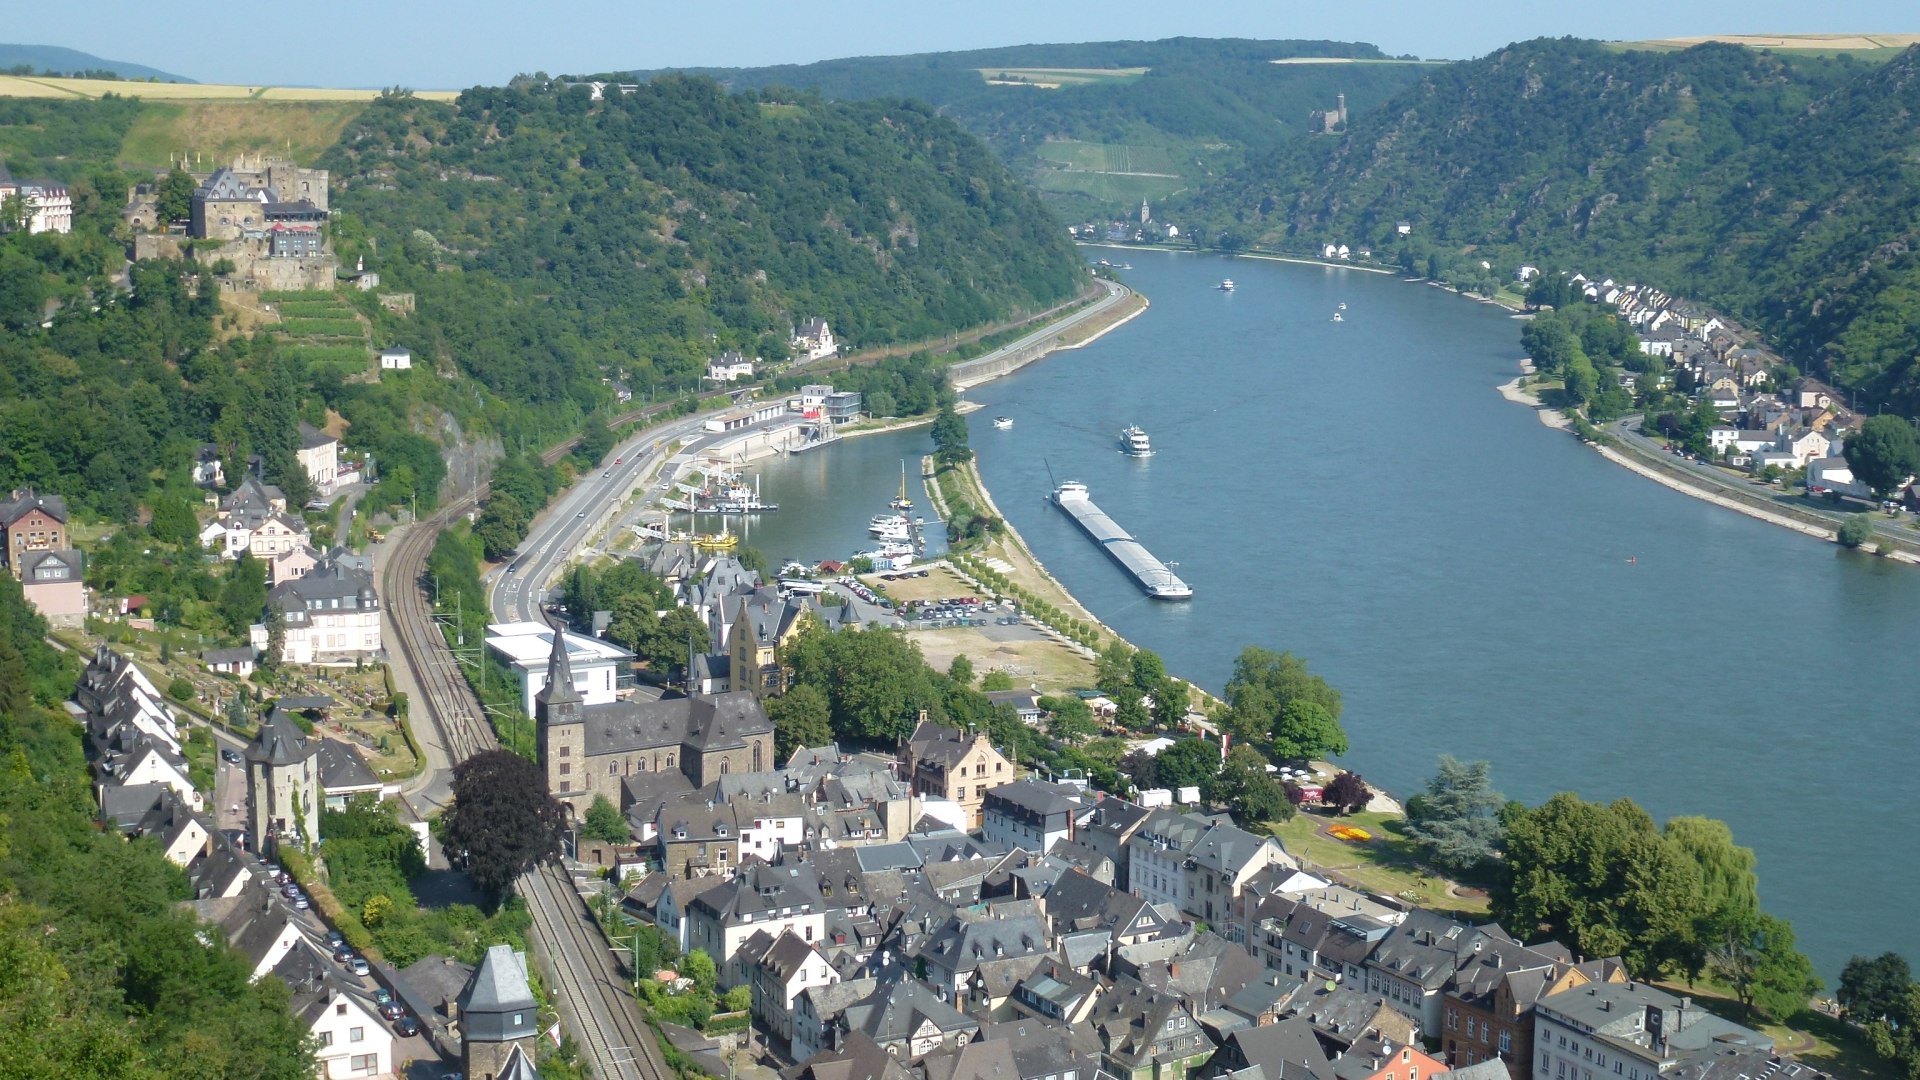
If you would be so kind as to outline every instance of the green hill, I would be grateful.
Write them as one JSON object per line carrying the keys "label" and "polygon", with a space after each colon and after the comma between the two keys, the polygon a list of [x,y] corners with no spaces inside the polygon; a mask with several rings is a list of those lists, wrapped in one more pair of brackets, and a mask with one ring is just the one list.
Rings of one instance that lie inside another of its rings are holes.
{"label": "green hill", "polygon": [[[1355,118],[1348,138],[1290,143],[1196,196],[1189,209],[1227,240],[1307,250],[1329,241],[1368,247],[1412,270],[1468,281],[1483,277],[1481,259],[1505,275],[1520,261],[1641,280],[1724,307],[1777,340],[1800,366],[1824,371],[1907,413],[1920,402],[1912,343],[1920,334],[1920,186],[1915,164],[1920,138],[1910,119],[1920,102],[1920,50],[1910,49],[1884,64],[1710,44],[1679,51],[1636,51],[1567,39],[1519,43],[1475,61],[1433,70],[1383,107]],[[1398,221],[1411,223],[1411,236],[1397,236]]]}
{"label": "green hill", "polygon": [[449,105],[409,99],[379,101],[352,123],[322,164],[333,172],[333,206],[350,217],[339,230],[343,263],[364,252],[387,285],[418,293],[415,351],[447,356],[510,400],[593,399],[603,372],[619,367],[635,390],[690,387],[708,356],[730,346],[771,358],[784,355],[790,326],[810,316],[825,316],[844,340],[860,346],[925,338],[1046,305],[1078,290],[1085,275],[1062,227],[981,143],[922,103],[833,103],[815,96],[730,94],[705,79],[664,78],[596,103],[585,88],[478,88]]}
{"label": "green hill", "polygon": [[[807,65],[698,70],[738,89],[802,88],[839,100],[906,98],[928,102],[991,145],[1015,170],[1038,186],[1063,214],[1084,215],[1130,211],[1144,198],[1157,201],[1204,183],[1241,162],[1247,153],[1266,151],[1304,132],[1314,110],[1330,110],[1343,92],[1352,115],[1368,110],[1417,79],[1424,68],[1416,63],[1391,62],[1372,45],[1350,42],[1180,38],[1147,42],[1131,41],[1035,45],[956,52],[840,59]],[[1303,58],[1365,61],[1356,63],[1274,63]]]}
{"label": "green hill", "polygon": [[49,73],[67,75],[87,74],[95,78],[106,73],[123,79],[189,83],[195,81],[143,65],[106,59],[76,50],[57,46],[0,43],[0,72],[24,68],[27,73],[38,74]]}

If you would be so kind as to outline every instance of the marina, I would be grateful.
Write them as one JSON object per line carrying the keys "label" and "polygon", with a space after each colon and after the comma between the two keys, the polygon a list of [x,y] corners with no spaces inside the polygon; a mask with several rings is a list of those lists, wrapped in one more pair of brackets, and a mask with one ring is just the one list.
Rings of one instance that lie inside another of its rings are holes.
{"label": "marina", "polygon": [[1189,599],[1193,594],[1193,590],[1168,567],[1123,529],[1091,500],[1086,484],[1070,481],[1060,485],[1052,495],[1053,502],[1077,522],[1087,534],[1136,579],[1140,586],[1151,598],[1168,600]]}

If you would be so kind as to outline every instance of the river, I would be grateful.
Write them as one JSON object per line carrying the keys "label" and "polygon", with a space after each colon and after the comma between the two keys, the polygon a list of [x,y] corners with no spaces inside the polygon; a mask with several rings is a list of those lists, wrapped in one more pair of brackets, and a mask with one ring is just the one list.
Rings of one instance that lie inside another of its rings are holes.
{"label": "river", "polygon": [[[1757,855],[1765,904],[1791,921],[1831,989],[1847,956],[1893,949],[1920,958],[1920,927],[1887,916],[1887,905],[1920,883],[1910,823],[1920,818],[1920,742],[1910,734],[1915,660],[1920,654],[1920,573],[1692,500],[1613,465],[1495,393],[1518,370],[1517,324],[1503,311],[1379,274],[1306,266],[1142,251],[1125,277],[1153,301],[1146,314],[1081,351],[1065,352],[971,392],[970,435],[994,498],[1045,563],[1082,602],[1131,641],[1160,652],[1172,672],[1219,692],[1242,645],[1293,650],[1344,692],[1351,767],[1399,794],[1417,790],[1441,753],[1492,760],[1497,786],[1529,804],[1568,788],[1591,800],[1630,796],[1658,818],[1687,813],[1723,818]],[[923,429],[867,438],[766,467],[768,496],[787,504],[816,492],[834,542],[809,544],[785,509],[769,556],[844,554],[898,483],[898,460],[928,451]],[[1096,501],[1194,586],[1190,603],[1153,603],[1043,497],[1058,479],[1087,482]],[[1136,461],[1116,453],[1117,430],[1130,422],[1149,429],[1158,454]],[[992,429],[993,415],[1013,417],[1012,431]],[[1212,288],[1231,274],[1236,292]]]}

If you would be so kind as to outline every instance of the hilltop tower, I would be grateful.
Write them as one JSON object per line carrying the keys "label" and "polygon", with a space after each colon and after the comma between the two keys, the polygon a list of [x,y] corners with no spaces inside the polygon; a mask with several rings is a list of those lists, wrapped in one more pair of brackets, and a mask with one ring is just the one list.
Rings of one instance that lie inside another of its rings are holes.
{"label": "hilltop tower", "polygon": [[[457,1000],[461,1038],[463,1071],[469,1080],[504,1080],[514,1062],[516,1049],[531,1060],[539,1030],[535,1003],[530,987],[525,955],[502,943],[490,947]],[[525,1069],[525,1060],[513,1067]]]}
{"label": "hilltop tower", "polygon": [[567,797],[584,791],[588,782],[586,775],[584,701],[574,684],[563,626],[551,626],[552,643],[545,684],[535,697],[538,760],[546,777],[548,794],[567,803]]}
{"label": "hilltop tower", "polygon": [[1348,113],[1344,93],[1337,93],[1336,98],[1336,116],[1339,127],[1344,130],[1348,122]]}

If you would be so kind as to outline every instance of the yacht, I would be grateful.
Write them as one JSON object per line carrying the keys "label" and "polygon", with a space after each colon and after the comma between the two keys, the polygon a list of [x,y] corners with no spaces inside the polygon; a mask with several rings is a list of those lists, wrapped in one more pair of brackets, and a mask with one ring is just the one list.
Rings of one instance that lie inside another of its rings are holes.
{"label": "yacht", "polygon": [[1337,311],[1333,314],[1331,322],[1342,322],[1344,321],[1342,313]]}
{"label": "yacht", "polygon": [[1342,311],[1347,310],[1347,305],[1345,301],[1338,303],[1338,309]]}
{"label": "yacht", "polygon": [[992,423],[995,429],[1000,430],[1010,430],[1013,426],[1013,422],[1012,418],[1004,416],[994,417]]}
{"label": "yacht", "polygon": [[890,506],[897,511],[909,511],[913,509],[914,504],[908,495],[905,459],[902,459],[901,480],[898,495],[890,502]]}
{"label": "yacht", "polygon": [[1119,440],[1122,451],[1130,456],[1139,457],[1150,456],[1153,452],[1148,434],[1138,426],[1131,425],[1121,431]]}
{"label": "yacht", "polygon": [[884,541],[904,542],[911,538],[911,530],[904,518],[894,517],[886,519],[875,518],[868,531],[878,539]]}
{"label": "yacht", "polygon": [[1231,292],[1235,289],[1235,284],[1231,278],[1226,278],[1221,281],[1217,287],[1219,290]]}

